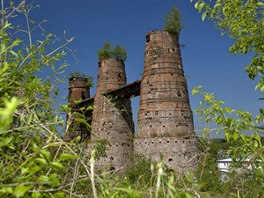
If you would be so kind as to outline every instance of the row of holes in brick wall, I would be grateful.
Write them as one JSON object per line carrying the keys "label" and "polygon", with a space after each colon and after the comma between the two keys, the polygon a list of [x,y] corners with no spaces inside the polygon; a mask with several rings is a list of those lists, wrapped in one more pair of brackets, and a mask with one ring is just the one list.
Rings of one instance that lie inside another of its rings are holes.
{"label": "row of holes in brick wall", "polygon": [[[187,140],[177,141],[170,141],[168,139],[165,143],[192,143],[196,142],[192,140],[186,141]],[[145,141],[143,142],[135,142],[134,144],[138,145],[139,144],[149,144],[150,142]],[[156,141],[151,141],[151,145],[152,144],[156,143]],[[161,141],[158,141],[159,145],[160,144],[165,142]]]}

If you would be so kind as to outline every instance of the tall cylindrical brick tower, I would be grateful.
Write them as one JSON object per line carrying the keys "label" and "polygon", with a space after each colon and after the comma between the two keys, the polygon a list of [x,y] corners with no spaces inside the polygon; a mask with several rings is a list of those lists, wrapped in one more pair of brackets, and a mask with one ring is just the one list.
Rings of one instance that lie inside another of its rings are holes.
{"label": "tall cylindrical brick tower", "polygon": [[87,139],[89,139],[90,135],[90,128],[85,124],[80,122],[75,119],[80,117],[84,118],[87,122],[87,123],[91,124],[92,113],[90,111],[82,112],[78,103],[86,99],[90,98],[90,90],[88,85],[87,84],[87,78],[78,76],[74,77],[69,78],[69,87],[68,104],[71,109],[71,111],[69,115],[67,115],[67,124],[66,128],[67,128],[66,132],[64,135],[64,139],[66,140],[70,140],[80,135],[82,139],[82,140]]}
{"label": "tall cylindrical brick tower", "polygon": [[188,158],[195,148],[196,140],[194,137],[194,129],[192,112],[190,106],[186,79],[185,78],[182,63],[181,54],[178,41],[178,36],[165,31],[154,31],[147,34],[146,39],[144,66],[144,72],[141,84],[140,97],[140,109],[138,115],[138,130],[137,137],[134,144],[135,151],[145,154],[155,160],[158,160],[161,154],[164,158],[166,164],[170,167],[174,168],[183,165],[183,159]]}
{"label": "tall cylindrical brick tower", "polygon": [[134,131],[134,124],[132,118],[131,103],[130,99],[124,98],[112,98],[109,96],[105,95],[106,92],[120,87],[126,85],[126,81],[125,66],[122,60],[111,59],[107,59],[99,62],[98,69],[98,74],[96,94],[94,100],[94,105],[92,126],[91,137],[92,142],[99,140],[107,140],[109,144],[107,151],[107,157],[103,158],[99,161],[100,164],[111,166],[115,168],[120,168],[126,164],[129,154],[133,152],[132,135]]}

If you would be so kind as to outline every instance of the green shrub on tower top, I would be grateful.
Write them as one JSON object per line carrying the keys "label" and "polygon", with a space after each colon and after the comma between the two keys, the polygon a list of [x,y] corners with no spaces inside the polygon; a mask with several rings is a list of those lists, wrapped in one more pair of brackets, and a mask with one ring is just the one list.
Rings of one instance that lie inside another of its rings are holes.
{"label": "green shrub on tower top", "polygon": [[112,48],[112,46],[110,42],[105,42],[103,46],[103,48],[98,51],[98,58],[100,61],[102,60],[111,58],[119,60],[123,60],[125,61],[127,56],[126,52],[126,48],[122,47],[118,44],[117,44],[115,48]]}
{"label": "green shrub on tower top", "polygon": [[74,80],[79,78],[83,78],[86,79],[87,85],[89,88],[93,87],[93,77],[89,75],[82,74],[78,71],[75,71],[71,73],[70,74],[69,78],[71,79],[75,79]]}
{"label": "green shrub on tower top", "polygon": [[177,34],[179,35],[182,28],[183,27],[181,23],[181,14],[176,6],[174,6],[170,12],[166,15],[165,20],[165,25],[164,30],[168,31],[168,32]]}

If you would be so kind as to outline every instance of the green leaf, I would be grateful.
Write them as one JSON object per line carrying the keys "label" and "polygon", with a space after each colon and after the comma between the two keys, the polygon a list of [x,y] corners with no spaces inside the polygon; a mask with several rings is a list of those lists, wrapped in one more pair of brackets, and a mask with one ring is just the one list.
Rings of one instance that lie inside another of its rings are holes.
{"label": "green leaf", "polygon": [[263,95],[264,93],[264,86],[262,86],[260,90]]}
{"label": "green leaf", "polygon": [[199,13],[200,13],[203,8],[204,8],[205,4],[204,2],[200,3],[201,2],[197,2],[195,5],[195,8],[198,9]]}
{"label": "green leaf", "polygon": [[29,186],[19,185],[15,188],[13,195],[17,198],[22,197],[24,197],[25,193],[31,189],[33,187]]}
{"label": "green leaf", "polygon": [[28,170],[29,174],[32,175],[41,170],[42,168],[39,166],[33,166],[35,167],[30,167]]}
{"label": "green leaf", "polygon": [[256,149],[259,145],[257,141],[254,141],[254,146]]}
{"label": "green leaf", "polygon": [[47,164],[47,161],[43,158],[36,158],[35,160],[38,164],[45,165]]}
{"label": "green leaf", "polygon": [[208,14],[208,12],[206,10],[204,13],[203,11],[202,17],[202,21],[204,21]]}
{"label": "green leaf", "polygon": [[38,150],[38,148],[39,148],[37,144],[33,142],[32,145],[33,150]]}
{"label": "green leaf", "polygon": [[13,136],[9,137],[3,138],[0,138],[0,148],[6,146],[8,146],[11,142],[13,140]]}
{"label": "green leaf", "polygon": [[263,7],[264,5],[264,3],[259,1],[257,4],[259,7]]}
{"label": "green leaf", "polygon": [[64,166],[59,162],[52,162],[51,165],[53,167],[61,169],[64,169]]}
{"label": "green leaf", "polygon": [[29,172],[29,168],[28,167],[26,168],[21,168],[21,173],[22,175],[28,173]]}
{"label": "green leaf", "polygon": [[255,133],[254,137],[259,143],[261,140],[260,136],[256,134]]}
{"label": "green leaf", "polygon": [[203,86],[194,86],[194,88],[192,90],[192,95],[195,95],[199,93],[202,87]]}
{"label": "green leaf", "polygon": [[13,188],[11,187],[4,187],[0,189],[0,192],[6,194],[12,194],[13,192]]}
{"label": "green leaf", "polygon": [[238,139],[239,135],[239,133],[238,135],[237,133],[233,135],[234,142],[235,141]]}
{"label": "green leaf", "polygon": [[60,185],[60,181],[57,176],[57,174],[51,174],[49,177],[50,183],[51,181],[52,186],[59,186]]}
{"label": "green leaf", "polygon": [[56,192],[56,193],[52,195],[56,198],[64,198],[65,196],[64,192]]}
{"label": "green leaf", "polygon": [[33,24],[35,24],[35,21],[31,20],[30,18],[29,21]]}
{"label": "green leaf", "polygon": [[62,153],[60,156],[60,159],[63,161],[65,161],[79,158],[79,156],[77,156],[70,154],[66,153]]}
{"label": "green leaf", "polygon": [[38,177],[37,180],[38,182],[48,184],[50,183],[49,177],[45,175],[42,175]]}
{"label": "green leaf", "polygon": [[51,159],[51,155],[50,152],[43,149],[41,149],[40,152],[46,159],[50,160]]}
{"label": "green leaf", "polygon": [[225,110],[227,113],[231,113],[233,111],[229,108],[231,107],[226,107]]}
{"label": "green leaf", "polygon": [[17,58],[19,57],[17,53],[12,50],[11,49],[10,53]]}
{"label": "green leaf", "polygon": [[197,1],[194,6],[197,10],[198,9],[199,3],[198,1]]}
{"label": "green leaf", "polygon": [[32,198],[41,198],[42,196],[40,192],[33,192],[31,195]]}

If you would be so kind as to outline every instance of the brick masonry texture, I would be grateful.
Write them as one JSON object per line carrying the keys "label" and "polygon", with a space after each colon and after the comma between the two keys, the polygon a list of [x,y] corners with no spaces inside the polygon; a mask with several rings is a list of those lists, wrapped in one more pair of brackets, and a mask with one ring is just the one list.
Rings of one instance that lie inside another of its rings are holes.
{"label": "brick masonry texture", "polygon": [[189,135],[193,135],[193,121],[192,112],[190,108],[189,99],[186,80],[185,79],[183,70],[180,50],[177,37],[176,36],[165,31],[155,31],[147,34],[146,40],[144,70],[143,78],[141,83],[140,102],[140,109],[138,115],[138,137],[173,137]]}
{"label": "brick masonry texture", "polygon": [[147,34],[146,39],[143,77],[141,82],[140,95],[140,107],[138,115],[138,132],[134,142],[134,152],[141,153],[147,157],[157,161],[162,157],[166,165],[170,168],[182,168],[189,169],[196,163],[197,147],[197,139],[194,135],[193,116],[190,106],[186,79],[185,79],[182,62],[180,49],[177,35],[164,31],[154,31]]}
{"label": "brick masonry texture", "polygon": [[[67,131],[64,136],[65,141],[66,140],[70,140],[80,135],[83,140],[89,138],[90,136],[90,128],[85,125],[85,124],[78,122],[76,118],[78,118],[81,113],[82,115],[82,111],[80,111],[80,107],[78,105],[77,101],[81,101],[90,98],[90,90],[88,86],[87,85],[87,79],[82,77],[73,77],[69,79],[69,89],[68,102],[70,109],[71,107],[71,112],[70,116],[68,113],[67,118],[67,124],[69,124],[68,130]],[[91,123],[91,112],[87,112],[86,116],[88,124],[89,123]]]}
{"label": "brick masonry texture", "polygon": [[[120,60],[110,59],[99,61],[98,70],[98,74],[96,94],[94,100],[94,105],[91,136],[91,141],[95,142],[102,139],[107,140],[109,144],[107,151],[107,158],[101,159],[99,163],[102,161],[117,168],[122,167],[128,159],[128,155],[133,152],[132,137],[133,132],[134,134],[134,122],[133,124],[131,105],[130,99],[125,98],[119,99],[113,98],[103,95],[107,90],[116,89],[123,86],[127,84],[125,70],[125,66],[123,61]],[[130,146],[124,146],[126,145],[132,145]]]}
{"label": "brick masonry texture", "polygon": [[[178,36],[165,31],[154,31],[147,33],[146,39],[143,77],[140,83],[134,84],[133,93],[128,97],[140,95],[140,106],[138,114],[138,130],[134,138],[134,124],[132,118],[132,114],[130,98],[122,97],[122,87],[127,86],[124,62],[120,60],[110,59],[100,61],[98,65],[98,72],[96,92],[94,99],[94,109],[92,115],[92,126],[90,138],[88,146],[88,153],[95,145],[97,140],[107,140],[108,142],[106,153],[108,157],[102,157],[96,162],[101,167],[111,167],[117,169],[124,168],[129,162],[129,155],[135,153],[139,153],[153,160],[158,161],[162,158],[168,167],[174,169],[189,170],[194,166],[197,160],[198,150],[198,138],[194,135],[193,117],[190,105],[187,84],[184,74],[180,49],[178,41]],[[70,97],[75,98],[83,97],[78,93],[73,93],[70,88]],[[115,97],[114,95],[106,96],[107,92],[111,93],[111,90],[119,94]]]}

